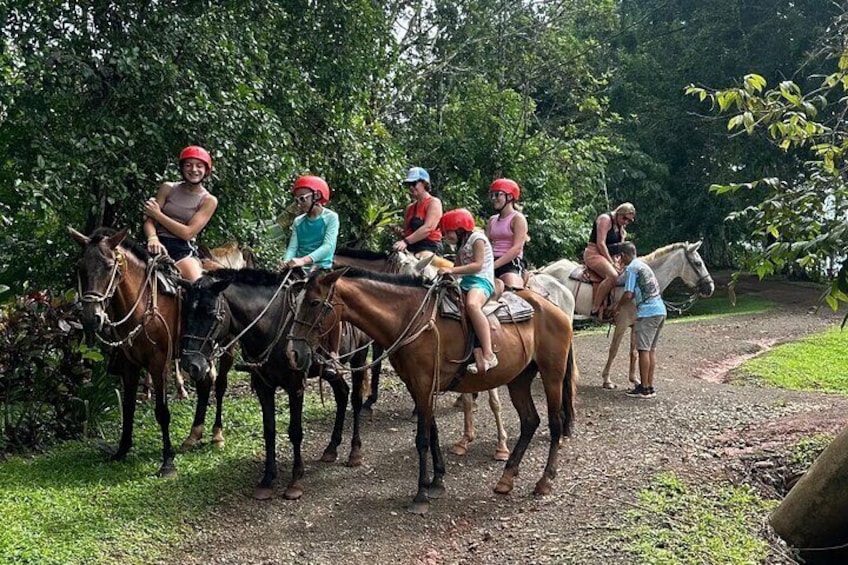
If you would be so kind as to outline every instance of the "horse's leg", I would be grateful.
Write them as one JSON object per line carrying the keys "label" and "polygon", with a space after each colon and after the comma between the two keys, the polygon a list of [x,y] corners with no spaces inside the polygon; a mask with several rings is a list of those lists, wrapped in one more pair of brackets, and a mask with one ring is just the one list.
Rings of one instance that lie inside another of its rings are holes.
{"label": "horse's leg", "polygon": [[213,433],[212,442],[215,447],[221,448],[225,445],[225,441],[223,432],[222,413],[223,399],[228,387],[228,374],[234,362],[234,349],[222,356],[219,361],[219,374],[214,383],[215,388],[216,406],[216,410],[215,421],[213,427]]}
{"label": "horse's leg", "polygon": [[156,419],[159,424],[162,437],[163,446],[162,453],[162,464],[157,474],[161,477],[171,477],[176,475],[176,470],[174,463],[175,451],[171,443],[169,431],[170,421],[170,412],[167,403],[166,376],[169,369],[169,363],[165,362],[162,367],[157,367],[150,373],[154,377],[155,411]]}
{"label": "horse's leg", "polygon": [[[373,413],[373,405],[378,401],[379,382],[382,362],[376,362],[371,369],[371,382],[370,393],[362,407],[363,411],[370,415]],[[372,362],[380,357],[383,353],[383,349],[373,343],[371,348],[372,354]]]}
{"label": "horse's leg", "polygon": [[265,465],[263,478],[254,490],[254,499],[265,500],[271,498],[273,494],[272,484],[277,475],[276,454],[276,447],[275,443],[276,431],[274,388],[268,386],[263,382],[264,378],[253,372],[252,377],[252,384],[261,405],[263,425],[263,433],[265,448]]}
{"label": "horse's leg", "polygon": [[456,442],[452,448],[452,453],[459,456],[463,456],[467,454],[469,445],[476,437],[473,419],[473,401],[472,394],[468,393],[462,393],[459,398],[461,401],[464,414],[464,431],[462,437]]}
{"label": "horse's leg", "polygon": [[197,383],[196,386],[197,402],[193,421],[189,435],[186,438],[182,443],[180,449],[185,450],[193,448],[201,439],[203,435],[205,420],[212,383],[211,379],[203,379],[203,382]]}
{"label": "horse's leg", "polygon": [[434,416],[430,428],[430,448],[433,464],[433,468],[434,474],[428,490],[428,495],[430,499],[438,499],[444,496],[445,491],[444,484],[444,476],[446,472],[446,468],[439,442],[438,432]]}
{"label": "horse's leg", "polygon": [[[547,462],[542,474],[534,489],[534,495],[545,495],[550,494],[552,490],[551,482],[557,475],[557,462],[559,449],[564,427],[563,396],[564,379],[567,371],[571,371],[571,367],[566,367],[561,360],[544,363],[540,368],[546,396],[550,439],[550,444]],[[571,363],[571,355],[566,362]]]}
{"label": "horse's leg", "polygon": [[631,325],[630,342],[630,357],[628,378],[631,384],[635,385],[642,383],[636,372],[638,361],[638,352],[636,348],[636,339],[635,328]]}
{"label": "horse's leg", "polygon": [[510,453],[507,444],[507,434],[503,422],[501,411],[501,404],[497,387],[488,391],[488,395],[489,405],[494,417],[497,429],[497,435],[498,441],[493,458],[497,461],[506,461]]}
{"label": "horse's leg", "polygon": [[540,419],[535,407],[531,393],[531,385],[537,371],[536,363],[530,363],[508,386],[511,400],[519,415],[520,423],[520,436],[506,464],[501,478],[495,487],[494,492],[504,494],[510,493],[514,486],[514,478],[518,476],[520,464],[529,443],[540,423]]}
{"label": "horse's leg", "polygon": [[116,359],[110,362],[116,364],[121,363],[121,377],[123,390],[122,403],[122,432],[117,451],[108,458],[112,461],[123,461],[132,446],[134,419],[137,398],[136,398],[140,377],[140,367],[134,364],[118,349],[114,355],[121,356],[121,360]]}
{"label": "horse's leg", "polygon": [[329,463],[337,461],[337,450],[342,440],[343,429],[350,389],[342,376],[334,373],[336,375],[328,381],[332,388],[336,404],[336,411],[334,425],[330,442],[321,456],[320,461]]}
{"label": "horse's leg", "polygon": [[415,405],[417,413],[417,428],[415,442],[419,460],[418,490],[409,509],[409,512],[423,515],[429,511],[429,488],[431,483],[428,473],[428,461],[427,457],[430,446],[430,435],[434,426],[432,407],[429,393],[430,387],[426,386],[420,394],[414,394]]}
{"label": "horse's leg", "polygon": [[[352,384],[351,399],[353,415],[353,425],[350,454],[346,465],[352,467],[357,467],[362,465],[362,460],[360,430],[360,420],[363,404],[362,400],[363,390],[363,382],[366,376],[366,369],[356,371],[352,372]],[[367,362],[367,354],[364,349],[360,354],[354,355],[350,362],[353,367],[363,367]]]}
{"label": "horse's leg", "polygon": [[296,500],[302,497],[303,491],[301,480],[304,475],[304,467],[301,449],[303,437],[302,418],[303,413],[304,393],[303,389],[298,386],[292,390],[287,390],[289,398],[290,418],[288,429],[288,434],[293,450],[293,456],[292,477],[290,482],[284,492],[284,498],[288,500]]}
{"label": "horse's leg", "polygon": [[[188,393],[185,387],[185,383],[180,368],[178,359],[175,365],[175,374],[176,394],[176,399],[181,400],[188,398]],[[207,395],[207,401],[208,399],[208,393]]]}
{"label": "horse's leg", "polygon": [[603,381],[602,386],[607,389],[613,389],[617,386],[612,381],[609,374],[614,360],[616,356],[622,340],[625,334],[627,327],[626,323],[616,323],[612,340],[610,345],[608,359],[602,373],[602,377]]}

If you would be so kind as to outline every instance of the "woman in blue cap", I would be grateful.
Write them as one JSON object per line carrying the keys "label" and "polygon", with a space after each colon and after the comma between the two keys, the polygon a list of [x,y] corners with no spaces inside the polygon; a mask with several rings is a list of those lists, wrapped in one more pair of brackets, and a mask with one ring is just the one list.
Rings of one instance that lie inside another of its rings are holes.
{"label": "woman in blue cap", "polygon": [[430,194],[431,187],[429,174],[425,169],[418,167],[411,167],[408,172],[403,184],[410,192],[413,202],[406,208],[402,239],[398,240],[392,247],[397,251],[408,251],[421,258],[435,254],[442,255],[442,236],[439,226],[443,210],[441,201]]}

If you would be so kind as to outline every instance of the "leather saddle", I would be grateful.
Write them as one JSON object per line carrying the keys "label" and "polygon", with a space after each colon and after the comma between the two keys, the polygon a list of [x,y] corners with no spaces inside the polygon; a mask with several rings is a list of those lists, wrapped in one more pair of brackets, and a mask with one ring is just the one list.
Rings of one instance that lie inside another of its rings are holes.
{"label": "leather saddle", "polygon": [[[515,323],[524,322],[532,319],[534,312],[533,308],[529,303],[513,292],[504,292],[498,300],[490,300],[483,306],[483,313],[487,316],[492,326],[492,318],[501,323]],[[442,317],[450,318],[456,320],[461,320],[465,309],[459,303],[462,299],[461,293],[450,292],[445,294],[440,304],[440,313]]]}

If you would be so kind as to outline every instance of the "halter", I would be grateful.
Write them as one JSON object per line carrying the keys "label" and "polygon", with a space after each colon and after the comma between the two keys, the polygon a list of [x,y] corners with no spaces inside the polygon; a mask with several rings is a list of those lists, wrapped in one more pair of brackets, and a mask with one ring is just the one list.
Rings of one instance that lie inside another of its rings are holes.
{"label": "halter", "polygon": [[78,292],[81,297],[81,301],[90,303],[101,304],[106,302],[111,299],[117,289],[117,286],[120,281],[121,270],[126,264],[126,257],[120,249],[115,249],[116,259],[112,267],[109,278],[109,282],[106,289],[106,292],[102,294],[96,291],[89,291],[85,293],[82,292],[82,280],[77,269]]}
{"label": "halter", "polygon": [[[707,271],[707,274],[699,277],[695,284],[696,288],[695,292],[685,300],[681,302],[672,302],[664,300],[662,301],[668,309],[672,310],[678,314],[681,314],[689,310],[700,297],[700,287],[703,282],[708,282],[714,285],[713,277]],[[689,255],[688,249],[684,249],[684,256],[687,262],[694,272],[698,274],[699,272]]]}
{"label": "halter", "polygon": [[[244,329],[235,336],[224,346],[217,345],[216,340],[220,333],[221,326],[228,315],[232,316],[228,303],[222,294],[218,294],[215,305],[214,320],[205,336],[186,334],[182,338],[200,341],[200,346],[196,349],[184,349],[183,352],[198,354],[212,362],[228,352],[268,311],[283,289],[286,289],[285,303],[290,303],[291,288],[295,285],[289,280],[292,272],[290,269],[264,308]],[[251,367],[261,367],[266,363],[272,351],[279,341],[288,323],[288,318],[291,314],[291,307],[286,309],[286,313],[278,327],[276,336],[265,350],[254,360],[247,359],[244,350],[242,354],[246,361],[245,365]],[[208,355],[205,351],[211,342],[211,347]]]}

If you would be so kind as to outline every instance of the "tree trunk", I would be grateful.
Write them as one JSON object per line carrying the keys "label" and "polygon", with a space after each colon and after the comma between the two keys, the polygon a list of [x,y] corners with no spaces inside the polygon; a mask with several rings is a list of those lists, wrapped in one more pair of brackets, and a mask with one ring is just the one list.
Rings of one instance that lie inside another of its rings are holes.
{"label": "tree trunk", "polygon": [[[770,522],[775,531],[779,535],[789,544],[799,549],[810,548],[832,548],[848,543],[848,428],[846,427],[815,461],[808,471],[789,492],[782,502],[770,517]],[[825,557],[827,552],[810,552]]]}

